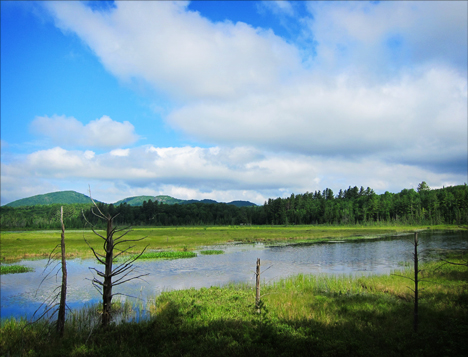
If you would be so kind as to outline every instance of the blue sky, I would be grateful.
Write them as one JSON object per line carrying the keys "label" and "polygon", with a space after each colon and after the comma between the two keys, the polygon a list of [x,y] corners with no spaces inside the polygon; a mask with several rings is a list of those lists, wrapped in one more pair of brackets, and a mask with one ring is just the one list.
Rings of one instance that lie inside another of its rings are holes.
{"label": "blue sky", "polygon": [[107,2],[1,2],[1,204],[29,196],[61,190],[74,190],[86,194],[90,185],[94,198],[109,203],[135,195],[169,195],[184,199],[247,200],[260,204],[270,198],[331,188],[336,192],[349,186],[368,186],[379,192],[398,192],[404,188],[415,188],[424,179],[432,188],[467,183],[467,2],[290,2],[286,1]]}

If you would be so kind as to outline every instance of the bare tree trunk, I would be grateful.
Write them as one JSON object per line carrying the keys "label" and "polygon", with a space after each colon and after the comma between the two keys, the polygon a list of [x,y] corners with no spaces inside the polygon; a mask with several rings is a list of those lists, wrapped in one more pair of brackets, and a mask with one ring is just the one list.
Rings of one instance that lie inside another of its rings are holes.
{"label": "bare tree trunk", "polygon": [[63,337],[64,332],[65,320],[66,295],[67,289],[67,273],[65,251],[65,227],[63,221],[63,205],[61,208],[61,226],[62,230],[61,237],[61,252],[62,274],[62,282],[61,289],[60,302],[58,314],[57,327],[60,337]]}
{"label": "bare tree trunk", "polygon": [[256,269],[256,296],[255,305],[258,313],[260,313],[260,258],[257,258]]}
{"label": "bare tree trunk", "polygon": [[[113,287],[135,279],[139,279],[149,274],[148,273],[135,276],[128,276],[135,270],[133,263],[142,256],[148,245],[138,255],[125,258],[122,256],[124,262],[116,264],[114,268],[113,261],[118,257],[129,252],[135,245],[129,246],[124,249],[117,248],[117,245],[135,242],[145,239],[145,237],[137,239],[122,239],[132,230],[128,228],[118,229],[113,227],[113,220],[119,213],[112,216],[108,214],[104,215],[92,198],[90,193],[90,197],[98,213],[91,209],[92,213],[99,218],[107,222],[107,230],[105,236],[98,233],[96,231],[87,219],[83,212],[83,216],[92,229],[93,233],[103,240],[104,255],[99,253],[85,240],[98,262],[104,265],[104,271],[97,270],[96,268],[91,268],[102,280],[96,277],[93,278],[92,283],[97,290],[102,294],[103,309],[102,314],[101,326],[105,327],[111,322],[111,310],[113,294]],[[114,233],[124,232],[118,236],[114,238]]]}
{"label": "bare tree trunk", "polygon": [[110,217],[107,221],[107,232],[105,244],[105,269],[103,289],[103,304],[102,325],[107,326],[111,320],[110,312],[112,300],[112,282],[113,256],[114,245],[113,238],[113,221]]}

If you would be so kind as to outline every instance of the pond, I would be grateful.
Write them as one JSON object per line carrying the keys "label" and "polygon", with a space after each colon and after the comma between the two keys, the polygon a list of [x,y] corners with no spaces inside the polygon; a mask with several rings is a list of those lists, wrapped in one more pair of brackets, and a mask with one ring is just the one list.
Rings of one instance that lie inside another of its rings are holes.
{"label": "pond", "polygon": [[[255,284],[254,272],[257,258],[261,259],[263,273],[262,280],[266,282],[296,274],[388,274],[393,270],[402,268],[406,262],[412,262],[413,242],[414,234],[355,241],[331,241],[324,243],[280,245],[248,244],[230,244],[208,247],[212,249],[221,249],[226,253],[219,255],[199,255],[195,258],[136,262],[135,275],[150,273],[142,280],[135,280],[116,287],[114,291],[144,300],[155,297],[163,291],[179,289],[208,287],[240,282]],[[16,317],[25,317],[30,318],[43,301],[50,297],[54,289],[60,285],[61,275],[52,275],[40,285],[45,275],[44,270],[47,260],[23,260],[20,264],[34,268],[35,272],[5,275],[1,275],[1,318]],[[72,309],[100,301],[99,292],[90,284],[94,274],[89,268],[103,269],[93,260],[85,260],[76,259],[67,261],[68,278],[67,303]],[[427,258],[435,249],[468,249],[468,231],[452,232],[423,232],[419,234],[421,255]]]}

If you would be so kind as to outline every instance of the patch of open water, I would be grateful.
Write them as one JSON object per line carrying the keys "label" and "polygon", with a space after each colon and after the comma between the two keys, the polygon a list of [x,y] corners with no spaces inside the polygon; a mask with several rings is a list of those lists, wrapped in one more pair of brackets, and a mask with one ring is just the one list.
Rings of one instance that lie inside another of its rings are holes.
{"label": "patch of open water", "polygon": [[[136,261],[135,275],[150,273],[142,280],[135,280],[116,287],[114,291],[141,299],[145,301],[167,290],[208,287],[240,282],[255,284],[254,273],[257,258],[261,258],[262,270],[272,266],[262,274],[262,280],[266,282],[296,274],[389,274],[391,271],[402,267],[402,263],[411,261],[413,249],[413,234],[382,238],[353,241],[331,241],[324,243],[280,245],[248,244],[231,244],[212,246],[208,249],[220,249],[226,253],[219,255],[199,255],[195,258],[152,261]],[[62,275],[52,275],[39,287],[47,260],[23,260],[20,264],[34,268],[36,272],[1,275],[1,318],[16,317],[31,317],[34,312],[53,292],[60,284]],[[93,260],[74,259],[67,261],[68,278],[67,301],[70,308],[79,308],[100,301],[99,292],[90,284],[94,274],[89,268],[103,269]],[[430,251],[441,249],[468,249],[468,231],[452,232],[425,232],[419,234],[421,255],[427,256]]]}

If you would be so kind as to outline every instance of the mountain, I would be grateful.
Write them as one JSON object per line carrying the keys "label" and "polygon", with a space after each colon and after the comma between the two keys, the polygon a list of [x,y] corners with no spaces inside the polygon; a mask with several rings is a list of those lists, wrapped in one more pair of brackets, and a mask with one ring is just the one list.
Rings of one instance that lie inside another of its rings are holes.
{"label": "mountain", "polygon": [[[220,203],[212,199],[195,200],[193,199],[189,200],[185,200],[179,199],[164,195],[159,196],[137,196],[124,199],[116,202],[112,205],[117,206],[123,203],[133,206],[139,206],[143,205],[143,202],[151,199],[153,202],[157,201],[161,203],[172,205],[173,204],[189,204],[194,203],[215,204]],[[233,201],[226,204],[234,205],[238,207],[257,206],[253,203],[248,201]]]}
{"label": "mountain", "polygon": [[[5,205],[6,206],[16,208],[14,207],[41,205],[58,204],[70,204],[91,203],[91,199],[87,196],[74,191],[60,191],[46,194],[38,195],[14,201]],[[115,206],[125,203],[131,206],[142,206],[144,201],[152,200],[153,202],[157,201],[166,204],[186,204],[195,203],[216,204],[220,202],[208,199],[198,200],[183,200],[164,195],[160,195],[158,196],[139,196],[129,197],[122,200],[118,201],[113,204]],[[234,205],[238,207],[255,206],[255,204],[247,201],[233,201],[226,204]]]}
{"label": "mountain", "polygon": [[126,203],[127,204],[131,206],[141,206],[145,200],[146,201],[150,200],[154,201],[155,197],[153,196],[132,196],[134,197],[129,197],[122,200],[118,201],[113,204],[115,206]]}
{"label": "mountain", "polygon": [[255,206],[257,205],[249,201],[243,201],[237,200],[235,201],[230,202],[227,204],[233,205],[239,207],[246,207]]}
{"label": "mountain", "polygon": [[186,200],[180,203],[183,204],[199,203],[212,204],[217,204],[218,202],[214,200],[209,199],[197,200],[192,199],[190,200]]}
{"label": "mountain", "polygon": [[157,201],[161,203],[170,204],[180,203],[179,204],[186,202],[186,201],[168,196],[162,195],[158,196],[137,196],[126,198],[122,200],[118,201],[112,205],[117,206],[123,203],[126,203],[131,206],[142,206],[144,201],[152,200],[153,202]]}
{"label": "mountain", "polygon": [[40,205],[61,204],[69,204],[92,203],[90,197],[83,194],[73,191],[58,191],[60,192],[55,192],[39,195],[34,196],[27,198],[20,199],[9,203],[4,206],[15,207]]}

